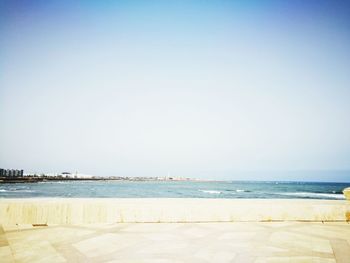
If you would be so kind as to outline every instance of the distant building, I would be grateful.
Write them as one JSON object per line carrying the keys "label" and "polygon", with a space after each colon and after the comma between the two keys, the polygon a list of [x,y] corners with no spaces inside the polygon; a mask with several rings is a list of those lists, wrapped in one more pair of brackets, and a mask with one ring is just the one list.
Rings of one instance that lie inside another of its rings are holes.
{"label": "distant building", "polygon": [[4,169],[0,168],[0,177],[22,177],[24,172],[23,171],[23,170],[6,169]]}

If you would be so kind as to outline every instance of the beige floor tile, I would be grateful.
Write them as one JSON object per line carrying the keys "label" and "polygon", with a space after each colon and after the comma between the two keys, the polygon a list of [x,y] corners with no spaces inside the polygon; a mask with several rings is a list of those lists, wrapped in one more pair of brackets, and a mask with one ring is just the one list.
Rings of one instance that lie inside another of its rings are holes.
{"label": "beige floor tile", "polygon": [[33,227],[28,225],[3,227],[2,239],[8,242],[8,246],[0,246],[0,262],[33,262],[126,262],[130,263],[155,262],[185,262],[198,263],[215,262],[261,263],[278,262],[299,263],[303,262],[322,263],[348,263],[350,256],[350,245],[348,241],[350,236],[350,225],[346,223],[327,224],[294,222],[282,223],[264,222],[266,223],[208,223],[190,224],[182,223],[162,224],[150,223],[62,226]]}
{"label": "beige floor tile", "polygon": [[93,237],[83,241],[82,241],[72,245],[82,253],[88,257],[93,257],[102,256],[116,251],[135,244],[140,241],[136,238],[132,238],[132,236],[125,234],[121,235],[115,234],[104,234],[99,236]]}
{"label": "beige floor tile", "polygon": [[0,262],[5,263],[10,262],[14,262],[14,258],[12,254],[12,252],[10,246],[4,246],[0,247],[0,260],[1,258]]}

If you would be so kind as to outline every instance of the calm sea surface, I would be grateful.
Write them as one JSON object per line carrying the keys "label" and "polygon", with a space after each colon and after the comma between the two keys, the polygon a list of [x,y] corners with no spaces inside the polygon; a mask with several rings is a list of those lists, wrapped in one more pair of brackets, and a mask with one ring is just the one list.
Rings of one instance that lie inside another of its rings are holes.
{"label": "calm sea surface", "polygon": [[64,181],[62,182],[24,183],[14,184],[0,184],[0,198],[24,198],[47,197],[88,197],[92,198],[101,197],[109,198],[113,197],[126,198],[281,198],[297,198],[320,199],[343,199],[342,190],[350,185],[350,183],[325,183],[303,182],[250,182],[246,181],[204,182],[194,182],[186,181],[180,182],[168,181],[164,182],[156,181],[141,182],[115,181]]}

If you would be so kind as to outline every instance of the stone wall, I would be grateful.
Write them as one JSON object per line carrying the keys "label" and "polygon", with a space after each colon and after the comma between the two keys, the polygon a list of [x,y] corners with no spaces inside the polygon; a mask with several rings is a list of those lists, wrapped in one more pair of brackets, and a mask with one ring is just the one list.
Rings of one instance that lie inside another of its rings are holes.
{"label": "stone wall", "polygon": [[78,224],[101,223],[134,222],[211,222],[258,221],[344,221],[349,220],[350,202],[345,200],[336,200],[276,199],[184,199],[113,199],[107,198],[91,199],[63,199],[47,198],[43,199],[0,199],[0,224]]}

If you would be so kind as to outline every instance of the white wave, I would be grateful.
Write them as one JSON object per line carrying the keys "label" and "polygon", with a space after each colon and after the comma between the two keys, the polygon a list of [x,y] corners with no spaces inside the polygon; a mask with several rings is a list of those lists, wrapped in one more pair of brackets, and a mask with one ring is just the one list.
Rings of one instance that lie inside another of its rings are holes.
{"label": "white wave", "polygon": [[333,194],[327,193],[321,193],[303,192],[295,192],[291,193],[277,193],[281,195],[292,196],[302,197],[317,198],[326,198],[341,199],[345,199],[345,198],[343,194],[337,194],[331,193]]}
{"label": "white wave", "polygon": [[200,190],[202,189],[198,190],[204,193],[213,194],[221,194],[221,191],[213,190]]}
{"label": "white wave", "polygon": [[247,192],[245,190],[241,189],[236,189],[236,192]]}
{"label": "white wave", "polygon": [[33,190],[18,189],[12,189],[8,190],[4,189],[0,189],[0,192],[9,192],[13,193],[22,192],[36,192]]}

